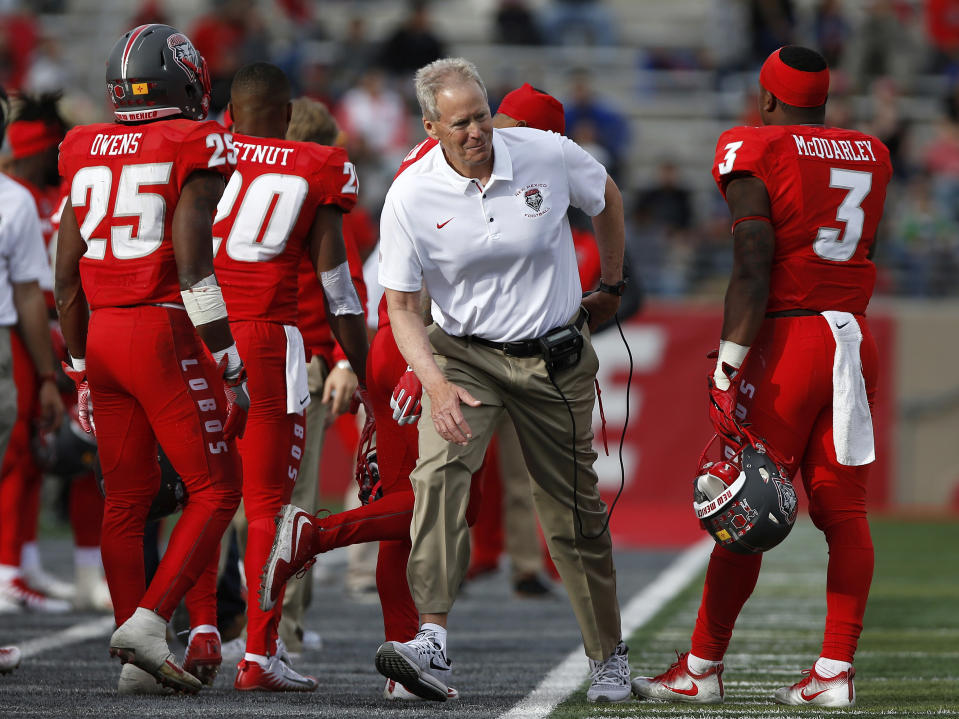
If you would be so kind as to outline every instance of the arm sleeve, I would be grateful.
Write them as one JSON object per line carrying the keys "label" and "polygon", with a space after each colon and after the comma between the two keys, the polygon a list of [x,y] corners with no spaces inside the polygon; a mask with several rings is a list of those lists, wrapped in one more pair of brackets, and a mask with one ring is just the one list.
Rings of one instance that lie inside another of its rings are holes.
{"label": "arm sleeve", "polygon": [[13,240],[9,261],[11,282],[18,283],[36,281],[43,286],[52,286],[52,277],[35,203],[28,193],[24,192],[22,201],[5,211],[3,221],[10,224],[7,230]]}
{"label": "arm sleeve", "polygon": [[766,182],[768,150],[766,141],[752,127],[738,127],[724,132],[718,139],[712,170],[714,179],[724,197],[726,186],[729,180],[746,175],[754,176]]}
{"label": "arm sleeve", "polygon": [[320,190],[320,204],[337,206],[346,213],[350,212],[357,203],[358,195],[358,181],[355,167],[348,159],[347,153],[342,148],[323,148],[328,154],[325,162],[315,176],[315,180]]}
{"label": "arm sleeve", "polygon": [[380,220],[379,266],[378,275],[379,282],[383,287],[399,291],[410,292],[418,291],[423,285],[422,265],[416,252],[412,235],[400,214],[401,208],[395,193],[391,191],[387,196]]}
{"label": "arm sleeve", "polygon": [[605,194],[607,171],[600,163],[576,143],[563,136],[559,136],[569,184],[570,204],[582,210],[591,217],[599,214],[605,207]]}

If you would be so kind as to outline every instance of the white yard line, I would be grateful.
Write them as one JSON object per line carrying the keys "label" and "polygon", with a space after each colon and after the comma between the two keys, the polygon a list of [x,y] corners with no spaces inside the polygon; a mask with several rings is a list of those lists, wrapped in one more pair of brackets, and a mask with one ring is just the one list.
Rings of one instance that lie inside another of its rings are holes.
{"label": "white yard line", "polygon": [[[682,554],[642,591],[633,597],[621,611],[622,637],[627,637],[648,622],[661,608],[678,594],[706,565],[715,540],[707,536]],[[498,719],[542,719],[548,716],[554,708],[576,690],[587,676],[587,663],[582,648],[577,648],[549,673],[529,695],[505,713]]]}
{"label": "white yard line", "polygon": [[98,637],[107,635],[112,632],[115,626],[114,618],[110,616],[79,623],[57,632],[26,641],[18,644],[23,658],[31,657],[52,649],[62,649],[67,646]]}

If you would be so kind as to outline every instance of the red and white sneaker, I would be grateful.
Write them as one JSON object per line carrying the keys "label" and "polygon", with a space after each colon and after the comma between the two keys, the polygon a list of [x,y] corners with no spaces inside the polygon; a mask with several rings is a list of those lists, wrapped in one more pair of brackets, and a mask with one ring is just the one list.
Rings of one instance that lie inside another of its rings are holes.
{"label": "red and white sneaker", "polygon": [[778,703],[788,705],[813,705],[831,707],[852,707],[855,703],[855,692],[853,679],[856,671],[852,667],[834,677],[824,678],[816,673],[815,664],[811,669],[803,671],[804,678],[792,686],[777,689],[774,694],[774,700]]}
{"label": "red and white sneaker", "polygon": [[197,631],[190,640],[185,653],[183,665],[184,670],[196,677],[206,686],[212,686],[222,662],[221,647],[221,640],[217,631]]}
{"label": "red and white sneaker", "polygon": [[0,674],[6,674],[11,672],[19,666],[21,659],[21,652],[19,648],[15,646],[5,646],[0,648]]}
{"label": "red and white sneaker", "polygon": [[318,680],[314,677],[300,674],[276,655],[268,658],[265,665],[261,665],[257,660],[243,660],[239,663],[234,685],[235,689],[243,691],[304,692],[314,691],[318,686]]}
{"label": "red and white sneaker", "polygon": [[259,606],[264,611],[270,611],[275,605],[288,580],[299,572],[308,569],[315,560],[315,553],[313,549],[316,534],[322,530],[315,524],[315,515],[287,503],[275,517],[276,533],[270,554],[262,572],[259,593]]}
{"label": "red and white sneaker", "polygon": [[655,677],[635,677],[631,683],[632,691],[638,698],[691,703],[722,703],[724,699],[724,688],[722,680],[724,665],[720,663],[702,674],[696,674],[688,668],[688,652],[681,654],[677,653],[677,661],[671,665],[667,671]]}
{"label": "red and white sneaker", "polygon": [[[424,699],[414,694],[408,690],[401,684],[392,679],[387,679],[383,694],[384,698],[393,701],[424,701]],[[447,685],[447,700],[455,700],[459,698],[458,690]]]}
{"label": "red and white sneaker", "polygon": [[51,597],[28,586],[22,577],[16,577],[7,581],[0,583],[0,594],[10,603],[16,604],[28,611],[32,612],[52,614],[57,613],[65,613],[71,611],[72,607],[71,603],[65,600]]}

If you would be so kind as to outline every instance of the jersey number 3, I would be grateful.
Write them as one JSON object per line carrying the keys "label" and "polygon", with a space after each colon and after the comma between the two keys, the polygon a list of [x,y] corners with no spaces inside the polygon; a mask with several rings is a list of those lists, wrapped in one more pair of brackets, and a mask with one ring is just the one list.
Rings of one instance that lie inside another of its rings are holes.
{"label": "jersey number 3", "polygon": [[840,262],[849,260],[853,256],[860,241],[864,225],[865,214],[861,206],[871,189],[872,181],[872,173],[868,172],[835,168],[830,168],[830,180],[829,187],[848,191],[836,212],[836,220],[846,225],[842,230],[832,227],[820,227],[813,248],[816,254],[823,259]]}

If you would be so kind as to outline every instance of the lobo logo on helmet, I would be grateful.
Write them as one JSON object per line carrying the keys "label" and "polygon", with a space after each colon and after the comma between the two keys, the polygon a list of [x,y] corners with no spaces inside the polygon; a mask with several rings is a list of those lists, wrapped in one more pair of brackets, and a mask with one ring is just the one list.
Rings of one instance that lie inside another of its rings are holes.
{"label": "lobo logo on helmet", "polygon": [[784,476],[783,480],[774,477],[774,483],[778,496],[780,510],[790,524],[795,521],[798,510],[798,499],[791,482]]}
{"label": "lobo logo on helmet", "polygon": [[191,82],[198,82],[200,79],[198,74],[202,61],[198,52],[187,37],[181,33],[174,33],[167,38],[167,44],[173,53],[174,60],[186,73]]}

